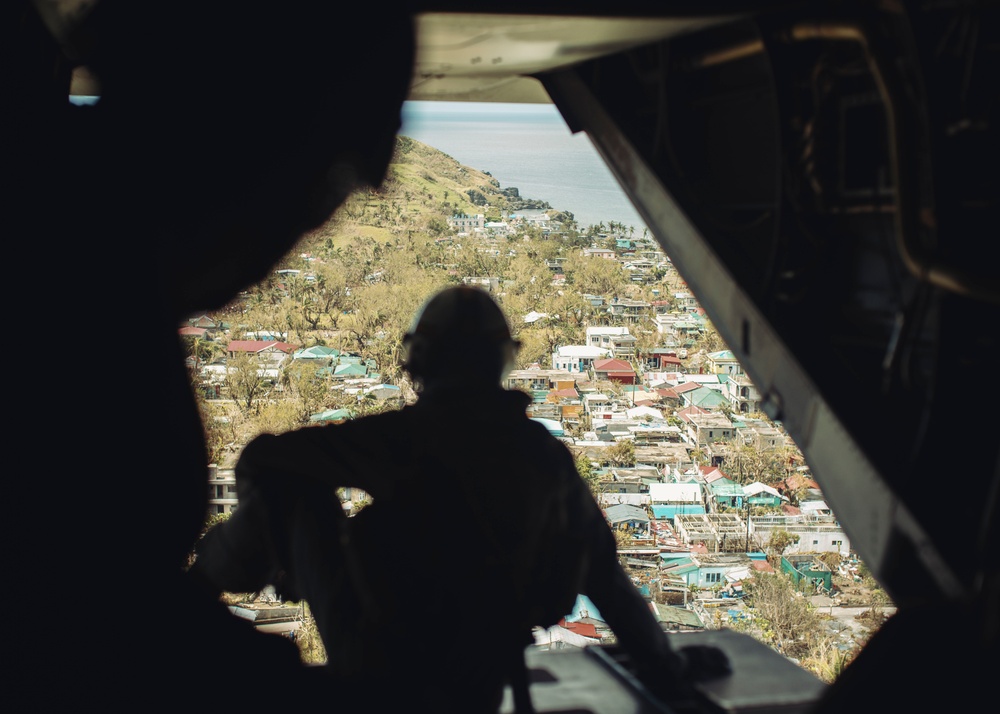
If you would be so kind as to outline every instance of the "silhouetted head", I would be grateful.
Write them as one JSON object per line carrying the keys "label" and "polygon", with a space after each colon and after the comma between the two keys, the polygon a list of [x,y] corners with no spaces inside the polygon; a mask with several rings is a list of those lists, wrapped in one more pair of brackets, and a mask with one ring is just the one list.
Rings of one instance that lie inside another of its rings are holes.
{"label": "silhouetted head", "polygon": [[496,385],[513,366],[520,343],[513,339],[506,319],[500,308],[487,292],[478,288],[463,286],[444,289],[429,299],[418,312],[403,341],[406,352],[404,367],[415,381],[424,387],[447,383],[483,385]]}
{"label": "silhouetted head", "polygon": [[100,151],[86,177],[100,168],[109,185],[96,185],[116,208],[115,218],[142,226],[146,242],[155,251],[149,262],[166,276],[152,285],[168,287],[176,317],[225,305],[243,288],[264,278],[303,234],[323,224],[355,189],[380,186],[391,161],[412,76],[415,47],[413,19],[405,8],[293,0],[275,4],[214,0],[172,0],[168,2],[98,2],[75,33],[83,62],[100,83],[101,101],[86,110],[91,121],[85,134]]}

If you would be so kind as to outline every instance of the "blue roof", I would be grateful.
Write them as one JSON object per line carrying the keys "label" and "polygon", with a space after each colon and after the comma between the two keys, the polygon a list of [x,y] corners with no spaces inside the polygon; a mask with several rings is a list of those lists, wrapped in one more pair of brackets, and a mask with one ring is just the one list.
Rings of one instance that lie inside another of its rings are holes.
{"label": "blue roof", "polygon": [[657,504],[652,506],[654,518],[658,520],[672,520],[677,514],[687,515],[704,514],[705,510],[704,506],[697,504],[679,504],[665,505]]}
{"label": "blue roof", "polygon": [[564,436],[564,430],[562,425],[559,421],[538,417],[531,417],[532,420],[540,423],[547,428],[552,435],[557,436]]}
{"label": "blue roof", "polygon": [[601,621],[605,621],[602,615],[592,601],[587,596],[580,594],[577,598],[572,610],[565,618],[568,622],[574,622],[587,617]]}
{"label": "blue roof", "polygon": [[316,422],[339,421],[351,418],[352,415],[350,411],[346,409],[331,409],[318,413],[314,414],[309,417],[309,422]]}

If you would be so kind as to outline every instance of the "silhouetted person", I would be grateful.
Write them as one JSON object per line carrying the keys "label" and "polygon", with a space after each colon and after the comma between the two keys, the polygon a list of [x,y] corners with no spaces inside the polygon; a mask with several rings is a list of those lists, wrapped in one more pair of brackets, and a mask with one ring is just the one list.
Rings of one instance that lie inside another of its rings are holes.
{"label": "silhouetted person", "polygon": [[[528,395],[500,388],[503,375],[513,364],[518,347],[498,306],[485,291],[460,286],[443,290],[427,302],[404,339],[407,369],[420,391],[415,405],[338,424],[258,437],[245,448],[235,468],[240,505],[229,521],[206,533],[193,568],[219,591],[253,592],[273,583],[286,598],[308,600],[328,654],[328,669],[347,686],[360,681],[373,696],[401,697],[412,710],[484,712],[498,708],[506,676],[516,677],[533,626],[551,626],[570,613],[578,592],[591,598],[646,681],[663,684],[678,676],[680,663],[647,605],[618,562],[614,536],[576,468],[569,450],[540,424],[527,417]],[[351,519],[344,515],[337,488],[358,487],[371,494],[374,502]]]}
{"label": "silhouetted person", "polygon": [[[409,14],[395,6],[352,6],[309,0],[257,4],[227,0],[52,2],[5,2],[1,29],[5,51],[4,172],[7,263],[27,268],[23,294],[49,341],[82,343],[104,330],[118,347],[74,348],[62,374],[10,380],[18,427],[9,440],[23,446],[10,466],[19,475],[7,497],[7,563],[33,613],[18,618],[7,661],[14,663],[5,700],[13,710],[180,710],[198,703],[261,708],[288,702],[288,691],[302,692],[307,671],[293,642],[257,632],[192,581],[184,567],[207,518],[208,456],[177,329],[195,313],[218,310],[270,271],[304,233],[324,223],[353,188],[379,185],[387,168],[413,70],[413,27]],[[71,71],[84,65],[100,79],[100,101],[92,107],[69,103]],[[281,685],[252,691],[234,684],[257,666]],[[115,363],[125,344],[142,356],[128,368]],[[69,405],[77,414],[69,420],[56,414]]]}

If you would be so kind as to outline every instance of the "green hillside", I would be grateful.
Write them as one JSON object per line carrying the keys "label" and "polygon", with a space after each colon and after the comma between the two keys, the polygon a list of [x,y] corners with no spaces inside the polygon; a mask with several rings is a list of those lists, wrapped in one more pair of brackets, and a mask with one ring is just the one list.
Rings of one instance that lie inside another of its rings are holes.
{"label": "green hillside", "polygon": [[394,156],[383,185],[376,191],[359,192],[346,202],[328,224],[304,239],[299,249],[311,252],[331,240],[333,247],[346,247],[355,236],[390,243],[396,236],[422,234],[436,238],[447,233],[447,219],[450,215],[483,213],[490,220],[500,220],[503,211],[527,208],[551,208],[543,200],[519,197],[517,187],[503,187],[491,175],[463,165],[448,155],[408,137],[398,137]]}

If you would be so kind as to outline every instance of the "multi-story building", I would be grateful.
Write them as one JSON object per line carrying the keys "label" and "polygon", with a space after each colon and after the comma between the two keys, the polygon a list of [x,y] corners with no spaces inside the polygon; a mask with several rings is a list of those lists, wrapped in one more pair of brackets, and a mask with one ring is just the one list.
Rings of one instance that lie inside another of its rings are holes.
{"label": "multi-story building", "polygon": [[751,516],[750,521],[750,532],[752,537],[760,543],[766,543],[774,531],[783,530],[794,536],[798,536],[798,541],[789,545],[784,551],[785,555],[808,553],[837,552],[844,556],[850,555],[850,540],[834,516],[814,515],[782,516]]}
{"label": "multi-story building", "polygon": [[744,374],[744,370],[742,366],[734,355],[731,350],[723,350],[707,354],[706,361],[708,370],[715,374],[733,375]]}
{"label": "multi-story building", "polygon": [[568,345],[557,347],[552,356],[552,369],[557,370],[563,370],[576,374],[589,372],[595,361],[607,358],[611,353],[609,349],[590,345]]}
{"label": "multi-story building", "polygon": [[616,319],[632,323],[637,323],[653,316],[653,312],[651,303],[645,301],[629,299],[620,299],[616,298],[611,300],[608,306],[608,311],[611,316]]}
{"label": "multi-story building", "polygon": [[635,350],[636,338],[630,334],[628,327],[624,326],[587,326],[586,331],[586,344],[593,347],[600,347],[608,350],[611,357],[628,360],[635,356]]}
{"label": "multi-story building", "polygon": [[723,385],[723,392],[730,402],[734,413],[746,414],[760,411],[760,405],[761,395],[748,376],[742,373],[732,375]]}
{"label": "multi-story building", "polygon": [[469,233],[482,232],[485,228],[485,216],[482,214],[473,215],[463,214],[455,214],[448,219],[448,225],[457,232],[462,233]]}
{"label": "multi-story building", "polygon": [[209,464],[208,490],[209,498],[209,508],[208,512],[210,515],[231,513],[237,509],[237,495],[235,474],[233,468],[220,468],[215,464]]}

